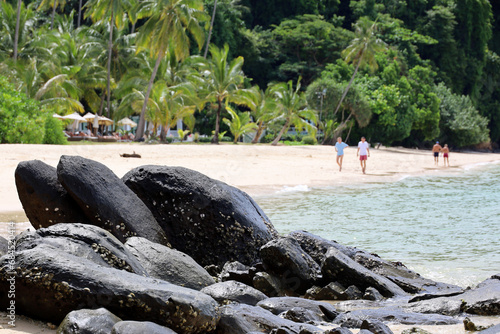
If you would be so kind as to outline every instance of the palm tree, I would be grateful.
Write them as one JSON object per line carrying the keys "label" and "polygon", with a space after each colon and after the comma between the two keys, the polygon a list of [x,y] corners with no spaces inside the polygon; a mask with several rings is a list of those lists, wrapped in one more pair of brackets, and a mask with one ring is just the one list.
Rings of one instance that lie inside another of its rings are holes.
{"label": "palm tree", "polygon": [[356,66],[353,74],[335,110],[334,115],[336,115],[346,96],[360,67],[368,66],[372,71],[377,69],[378,67],[375,57],[376,53],[384,51],[386,47],[386,45],[381,39],[377,38],[375,34],[377,27],[376,22],[372,22],[366,17],[361,17],[355,25],[355,33],[356,37],[352,40],[350,44],[342,53],[347,63],[353,62]]}
{"label": "palm tree", "polygon": [[182,60],[186,58],[189,54],[189,38],[188,31],[198,44],[199,50],[203,46],[204,33],[200,24],[202,20],[206,20],[207,16],[203,11],[203,0],[147,0],[139,3],[137,11],[137,17],[140,18],[150,17],[140,29],[138,40],[138,52],[142,50],[149,50],[151,54],[156,60],[147,88],[141,112],[135,140],[140,140],[144,135],[145,115],[146,109],[149,98],[159,66],[167,51],[171,45],[177,59]]}
{"label": "palm tree", "polygon": [[17,60],[17,50],[18,46],[19,32],[20,20],[21,12],[22,0],[18,0],[16,18],[15,36],[14,43],[14,50],[13,57],[15,63]]}
{"label": "palm tree", "polygon": [[252,115],[257,126],[257,130],[251,144],[257,143],[267,126],[275,117],[275,112],[277,103],[273,93],[274,87],[271,85],[269,85],[264,92],[256,87],[255,96],[255,110],[252,111]]}
{"label": "palm tree", "polygon": [[226,108],[231,117],[231,120],[224,118],[223,120],[229,128],[234,137],[234,144],[236,144],[240,136],[255,130],[258,126],[256,124],[250,121],[250,112],[245,112],[238,115],[230,106],[226,106]]}
{"label": "palm tree", "polygon": [[216,119],[214,134],[211,142],[218,145],[219,137],[220,119],[223,105],[231,102],[237,104],[249,106],[253,109],[255,105],[245,93],[250,93],[250,90],[241,90],[239,86],[243,83],[244,77],[242,69],[243,61],[243,57],[238,57],[229,62],[228,59],[229,46],[226,44],[222,49],[210,44],[211,59],[205,63],[203,74],[205,87],[202,94],[207,101],[211,103],[217,104]]}
{"label": "palm tree", "polygon": [[25,7],[23,3],[19,4],[16,11],[9,2],[3,1],[0,4],[0,61],[10,58],[15,62],[21,57],[25,57],[24,50],[31,40],[31,34],[34,30],[35,18],[35,13],[30,6]]}
{"label": "palm tree", "polygon": [[52,8],[51,21],[50,29],[52,30],[54,26],[56,9],[58,7],[64,8],[66,1],[64,0],[42,0],[38,8],[38,10],[42,9],[47,7]]}
{"label": "palm tree", "polygon": [[84,6],[89,9],[86,13],[86,17],[90,16],[94,22],[101,20],[108,23],[109,27],[108,53],[107,70],[107,86],[106,91],[108,116],[111,111],[111,105],[110,101],[111,97],[111,67],[113,52],[113,32],[115,27],[120,30],[124,28],[128,23],[125,13],[127,10],[131,10],[133,4],[128,0],[91,0]]}
{"label": "palm tree", "polygon": [[282,83],[277,85],[272,89],[277,99],[279,115],[275,120],[284,120],[284,124],[277,137],[273,140],[272,145],[275,146],[279,141],[284,133],[292,124],[299,130],[305,127],[311,129],[316,128],[307,121],[316,122],[316,115],[315,111],[306,108],[307,104],[305,96],[305,93],[300,91],[300,82],[301,78],[300,77],[294,90],[291,79],[287,84]]}

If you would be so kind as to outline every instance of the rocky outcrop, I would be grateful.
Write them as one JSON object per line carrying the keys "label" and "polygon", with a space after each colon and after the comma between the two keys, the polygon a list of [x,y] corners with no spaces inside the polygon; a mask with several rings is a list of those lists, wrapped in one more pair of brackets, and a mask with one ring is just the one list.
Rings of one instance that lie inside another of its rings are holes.
{"label": "rocky outcrop", "polygon": [[147,272],[131,252],[126,249],[122,243],[107,231],[97,226],[85,224],[59,224],[40,229],[33,232],[24,232],[18,239],[16,243],[16,250],[19,251],[31,249],[42,245],[46,245],[56,249],[66,254],[70,254],[84,259],[89,260],[98,265],[112,268],[121,269],[144,276],[148,276]]}
{"label": "rocky outcrop", "polygon": [[145,269],[148,274],[152,277],[158,278],[177,285],[197,290],[199,290],[215,283],[214,279],[210,275],[205,269],[198,264],[189,256],[179,251],[150,241],[144,238],[136,237],[132,237],[127,240],[125,247],[135,256]]}
{"label": "rocky outcrop", "polygon": [[403,324],[410,325],[448,325],[461,323],[461,321],[456,318],[448,316],[432,314],[422,314],[409,312],[400,308],[386,307],[385,308],[375,309],[356,310],[340,314],[333,322],[344,327],[353,328],[360,328],[364,320],[379,321],[385,323]]}
{"label": "rocky outcrop", "polygon": [[58,180],[56,168],[50,166],[39,160],[33,160],[20,162],[15,171],[15,179],[18,195],[27,217],[32,225],[36,229],[49,226],[60,223],[88,223],[89,220],[79,206],[67,192],[63,187]]}
{"label": "rocky outcrop", "polygon": [[364,290],[370,287],[376,288],[384,297],[405,296],[407,293],[390,280],[367,269],[350,258],[335,248],[330,248],[327,252],[324,260],[322,264],[322,270],[324,277],[334,281],[339,281],[342,285],[355,284],[360,290]]}
{"label": "rocky outcrop", "polygon": [[109,231],[124,243],[128,237],[139,236],[161,244],[168,244],[165,234],[147,207],[109,168],[98,162],[77,156],[63,156],[60,159],[57,169],[58,178],[60,182],[70,195],[78,204],[92,223]]}
{"label": "rocky outcrop", "polygon": [[377,320],[368,319],[363,321],[360,327],[361,330],[365,329],[375,334],[393,334],[389,327],[382,322]]}
{"label": "rocky outcrop", "polygon": [[245,265],[237,261],[227,262],[223,267],[221,271],[218,276],[220,281],[234,280],[245,284],[251,286],[253,285],[253,279],[257,271],[255,267]]}
{"label": "rocky outcrop", "polygon": [[259,302],[267,298],[267,296],[258,290],[254,289],[254,288],[237,281],[226,281],[224,282],[216,283],[201,290],[204,293],[210,296],[222,304],[226,304],[230,302],[235,302],[254,306]]}
{"label": "rocky outcrop", "polygon": [[481,283],[474,289],[467,290],[463,293],[449,297],[442,297],[415,302],[407,304],[410,311],[422,313],[435,313],[447,315],[457,315],[463,312],[470,314],[483,315],[500,315],[500,279],[493,277]]}
{"label": "rocky outcrop", "polygon": [[228,261],[238,261],[246,265],[251,265],[260,260],[259,248],[277,236],[277,232],[274,228],[265,214],[255,202],[245,193],[220,181],[215,180],[195,171],[180,167],[152,166],[143,166],[135,169],[126,174],[123,178],[124,183],[139,196],[153,213],[156,219],[163,229],[173,247],[191,256],[197,262],[203,266],[215,264],[221,267]]}
{"label": "rocky outcrop", "polygon": [[9,241],[1,236],[0,237],[0,257],[8,253]]}
{"label": "rocky outcrop", "polygon": [[[100,266],[88,260],[63,252],[51,246],[43,244],[37,247],[17,252],[15,273],[10,273],[6,256],[0,258],[0,290],[8,291],[9,279],[14,277],[16,284],[16,312],[55,323],[59,322],[71,311],[83,308],[93,308],[104,307],[122,319],[149,321],[171,328],[182,333],[204,333],[215,329],[219,316],[217,310],[217,302],[210,297],[197,291],[177,286],[157,279],[147,278],[122,270]],[[0,301],[1,307],[7,307],[8,300],[2,294]]]}
{"label": "rocky outcrop", "polygon": [[[262,308],[257,306],[252,306],[244,304],[229,304],[221,308],[221,318],[216,331],[217,334],[247,334],[252,332],[261,333],[292,333],[296,334],[317,333],[324,333],[320,328],[307,324],[301,324],[285,319],[281,318]],[[272,330],[280,330],[274,332]]]}
{"label": "rocky outcrop", "polygon": [[125,321],[122,321],[115,324],[112,329],[111,334],[176,334],[176,332],[166,327],[158,325],[154,323],[149,322]]}
{"label": "rocky outcrop", "polygon": [[104,308],[100,308],[98,309],[82,309],[70,312],[64,319],[59,326],[57,330],[57,334],[109,334],[115,324],[122,320]]}
{"label": "rocky outcrop", "polygon": [[288,294],[294,294],[298,295],[302,294],[309,288],[322,278],[321,269],[317,263],[303,250],[295,239],[288,237],[273,240],[264,245],[260,250],[263,263],[266,270],[276,276],[281,277]]}

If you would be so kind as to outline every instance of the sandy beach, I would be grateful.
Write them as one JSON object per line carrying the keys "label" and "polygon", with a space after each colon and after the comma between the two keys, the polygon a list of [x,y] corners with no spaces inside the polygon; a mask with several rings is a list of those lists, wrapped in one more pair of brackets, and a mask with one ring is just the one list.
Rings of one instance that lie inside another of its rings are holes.
{"label": "sandy beach", "polygon": [[[397,148],[370,148],[371,155],[367,163],[367,174],[362,174],[355,147],[346,148],[342,173],[335,162],[335,149],[330,146],[284,146],[228,144],[215,145],[205,144],[201,145],[187,144],[152,145],[132,143],[106,144],[84,144],[79,143],[65,146],[10,144],[0,145],[0,177],[3,182],[0,188],[0,222],[27,222],[16,190],[14,174],[19,161],[38,159],[56,168],[61,155],[78,155],[101,162],[120,177],[135,167],[148,164],[186,167],[203,173],[210,177],[227,183],[255,196],[274,193],[287,187],[304,186],[312,188],[358,183],[385,182],[392,182],[408,176],[430,174],[437,175],[451,173],[480,164],[500,162],[500,154],[484,153],[450,153],[450,167],[444,167],[441,156],[439,166],[435,166],[431,151]],[[0,312],[0,333],[56,333],[42,323],[19,316],[16,328],[8,328],[4,312]],[[417,326],[433,333],[466,333],[462,325],[454,326]],[[491,324],[500,322],[498,317],[477,319],[479,324]],[[119,154],[136,152],[142,158],[122,158]],[[395,334],[414,326],[398,326],[390,326]],[[0,225],[0,235],[7,237],[7,224]],[[26,223],[17,225],[16,234],[24,229],[31,226]]]}

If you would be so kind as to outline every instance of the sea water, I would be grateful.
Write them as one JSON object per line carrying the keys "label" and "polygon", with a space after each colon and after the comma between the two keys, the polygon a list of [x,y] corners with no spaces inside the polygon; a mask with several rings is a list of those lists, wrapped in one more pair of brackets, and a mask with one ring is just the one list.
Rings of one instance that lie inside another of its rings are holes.
{"label": "sea water", "polygon": [[328,239],[374,253],[386,260],[402,262],[409,268],[428,278],[465,287],[475,285],[495,274],[500,274],[500,163],[461,168],[445,174],[404,178],[396,182],[364,184],[310,189],[304,186],[289,188],[271,196],[261,196],[255,198],[281,235],[297,230],[304,230]]}

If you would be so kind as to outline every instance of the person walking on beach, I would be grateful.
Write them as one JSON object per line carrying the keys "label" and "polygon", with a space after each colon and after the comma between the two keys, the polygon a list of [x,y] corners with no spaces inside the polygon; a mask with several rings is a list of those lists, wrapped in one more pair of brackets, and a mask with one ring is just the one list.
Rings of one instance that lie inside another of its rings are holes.
{"label": "person walking on beach", "polygon": [[448,167],[450,166],[449,161],[449,152],[450,152],[449,148],[447,144],[446,143],[442,149],[444,164],[444,166],[448,165]]}
{"label": "person walking on beach", "polygon": [[366,175],[366,163],[367,159],[370,155],[369,150],[369,145],[366,141],[365,137],[361,137],[361,141],[358,143],[358,147],[357,156],[359,156],[361,167],[364,175],[365,173]]}
{"label": "person walking on beach", "polygon": [[437,166],[438,164],[439,153],[441,152],[442,148],[439,143],[439,141],[438,140],[434,146],[433,145],[432,152],[433,152],[435,165]]}
{"label": "person walking on beach", "polygon": [[344,153],[344,148],[348,147],[349,145],[343,142],[341,137],[339,137],[337,138],[337,142],[335,145],[335,149],[337,153],[336,161],[339,167],[339,171],[343,170],[342,169],[342,165]]}

